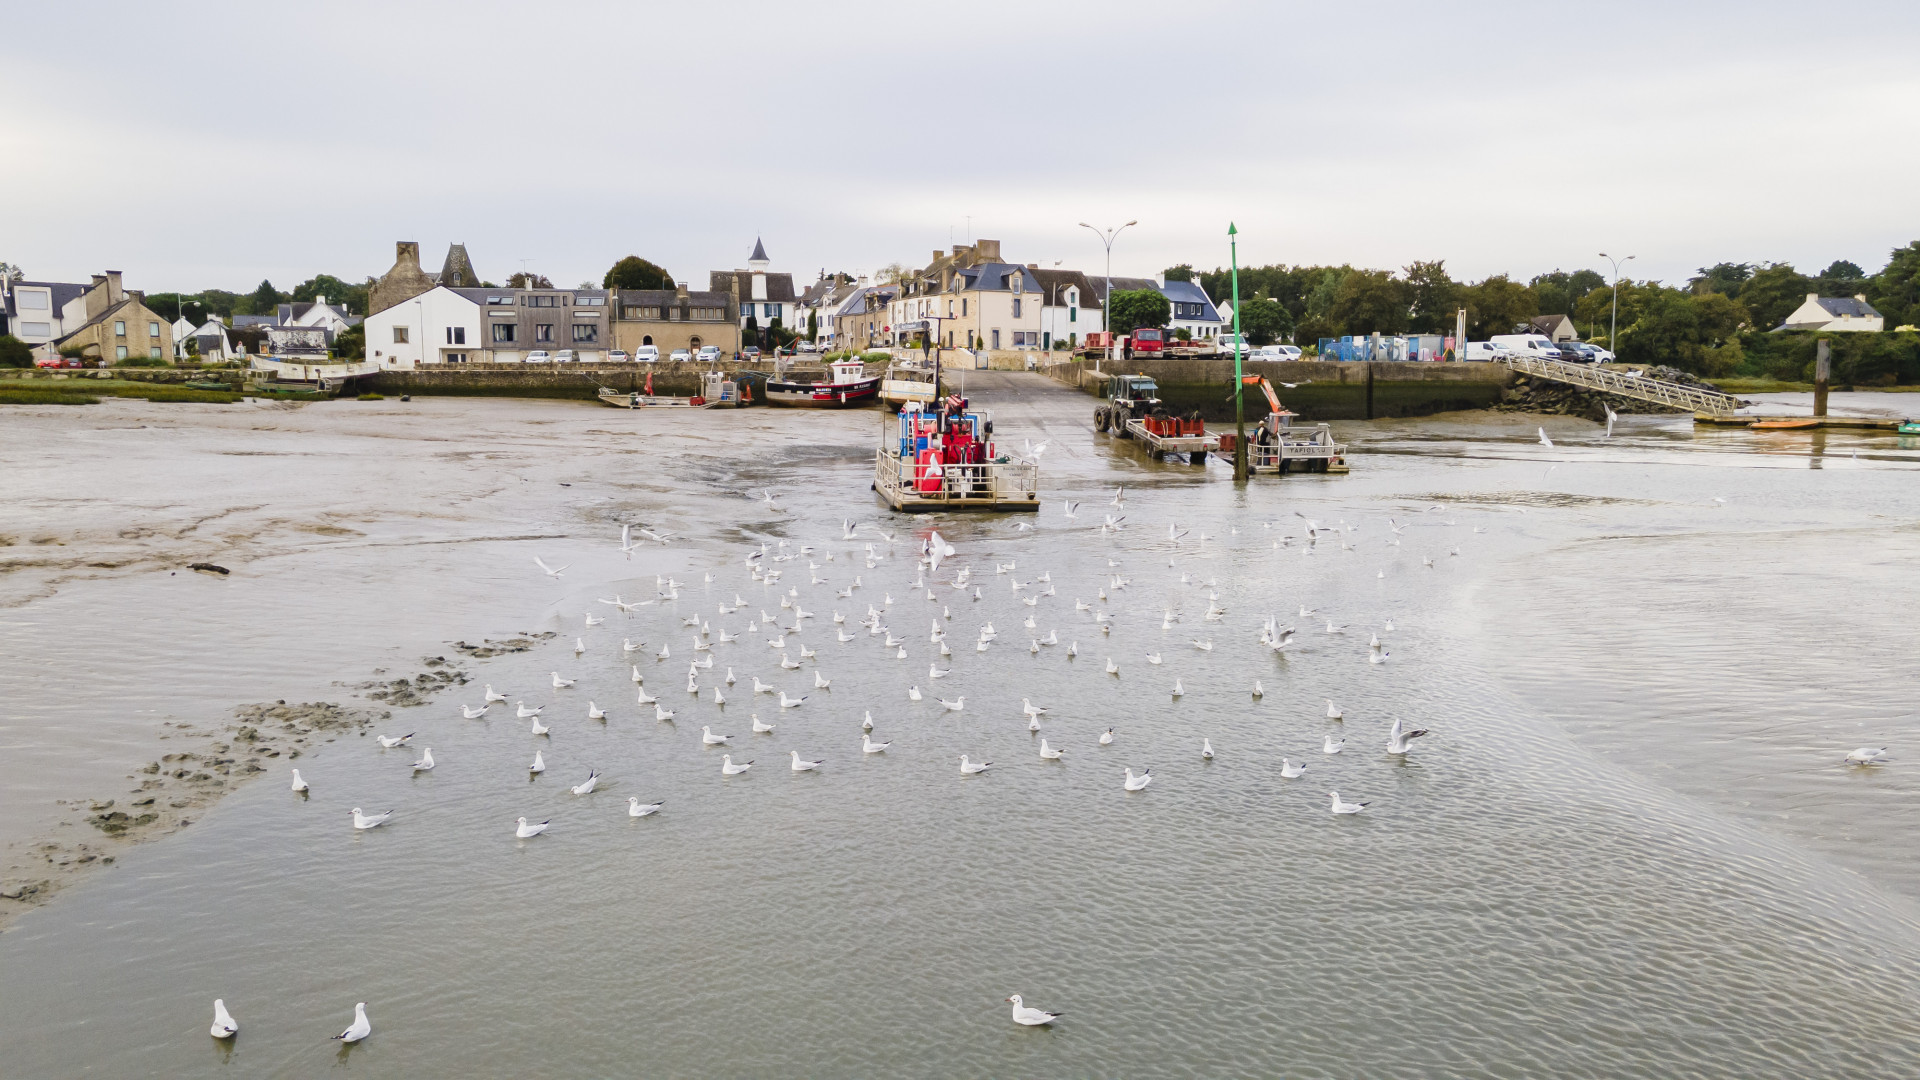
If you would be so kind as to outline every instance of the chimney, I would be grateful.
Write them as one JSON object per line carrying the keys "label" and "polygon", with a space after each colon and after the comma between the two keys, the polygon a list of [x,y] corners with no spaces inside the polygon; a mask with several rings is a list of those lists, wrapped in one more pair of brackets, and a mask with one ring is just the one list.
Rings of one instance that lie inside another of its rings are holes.
{"label": "chimney", "polygon": [[419,243],[409,241],[397,241],[396,246],[396,264],[402,266],[409,266],[419,271]]}
{"label": "chimney", "polygon": [[676,283],[676,298],[680,300],[686,300],[689,296],[688,284],[683,281]]}
{"label": "chimney", "polygon": [[1863,294],[1855,294],[1854,299],[1861,304],[1866,304],[1867,300],[1866,296]]}
{"label": "chimney", "polygon": [[944,257],[944,252],[940,249],[934,249],[932,253],[932,259],[930,264],[939,262]]}
{"label": "chimney", "polygon": [[327,303],[327,298],[323,295],[317,295],[315,299],[315,304],[321,307],[325,307]]}
{"label": "chimney", "polygon": [[1816,303],[1819,298],[1818,293],[1809,293],[1807,296],[1807,303]]}
{"label": "chimney", "polygon": [[1164,289],[1166,284],[1166,279],[1164,271],[1155,275],[1156,286],[1161,289]]}
{"label": "chimney", "polygon": [[974,246],[981,262],[1001,262],[1001,252],[1000,241],[987,239],[977,239]]}

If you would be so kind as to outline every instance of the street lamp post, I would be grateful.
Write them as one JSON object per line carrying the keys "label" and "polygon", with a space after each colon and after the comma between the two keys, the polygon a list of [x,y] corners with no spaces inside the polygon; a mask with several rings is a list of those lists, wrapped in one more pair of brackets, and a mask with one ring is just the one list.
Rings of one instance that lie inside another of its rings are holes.
{"label": "street lamp post", "polygon": [[1610,321],[1609,344],[1608,351],[1612,353],[1615,349],[1615,335],[1617,328],[1617,299],[1619,276],[1619,270],[1621,263],[1635,259],[1634,255],[1627,256],[1622,259],[1615,259],[1606,253],[1599,253],[1601,257],[1609,259],[1613,267],[1612,295]]}
{"label": "street lamp post", "polygon": [[[1111,246],[1115,237],[1125,228],[1137,224],[1137,220],[1131,220],[1121,226],[1103,231],[1085,222],[1079,223],[1081,227],[1089,228],[1102,238],[1106,253],[1106,268],[1103,322],[1107,339],[1107,358],[1110,363],[1113,357],[1113,338],[1111,305]],[[1098,358],[1096,354],[1096,375],[1101,374]]]}
{"label": "street lamp post", "polygon": [[1229,227],[1232,302],[1234,309],[1234,338],[1236,437],[1234,461],[1234,478],[1237,483],[1246,482],[1248,460],[1243,408],[1242,347],[1242,332],[1241,304],[1237,280],[1237,228],[1231,221]]}

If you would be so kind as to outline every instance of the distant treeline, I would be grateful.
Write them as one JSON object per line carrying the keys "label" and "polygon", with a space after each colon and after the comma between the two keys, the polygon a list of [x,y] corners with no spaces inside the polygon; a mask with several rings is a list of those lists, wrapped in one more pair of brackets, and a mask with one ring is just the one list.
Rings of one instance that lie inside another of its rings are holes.
{"label": "distant treeline", "polygon": [[[1884,268],[1870,275],[1854,263],[1837,260],[1816,276],[1803,275],[1789,263],[1722,263],[1703,268],[1682,286],[1623,278],[1618,288],[1617,354],[1625,361],[1671,363],[1705,375],[1765,375],[1778,378],[1804,378],[1799,369],[1811,363],[1812,343],[1798,334],[1765,335],[1813,293],[1823,296],[1864,296],[1885,317],[1887,330],[1920,322],[1920,240],[1892,252]],[[1604,275],[1591,270],[1553,271],[1522,283],[1502,274],[1471,283],[1452,280],[1442,261],[1414,263],[1398,272],[1339,266],[1266,266],[1240,269],[1239,286],[1244,302],[1273,301],[1257,322],[1272,323],[1278,335],[1300,344],[1351,334],[1451,333],[1458,308],[1467,309],[1469,338],[1477,340],[1523,328],[1534,315],[1569,314],[1584,339],[1606,342],[1614,293]],[[1903,334],[1841,336],[1883,340],[1850,342],[1836,356],[1837,374],[1858,382],[1920,382],[1920,337]],[[1217,303],[1230,295],[1230,272],[1224,268],[1201,273],[1186,264],[1166,270],[1169,279],[1196,280]]]}

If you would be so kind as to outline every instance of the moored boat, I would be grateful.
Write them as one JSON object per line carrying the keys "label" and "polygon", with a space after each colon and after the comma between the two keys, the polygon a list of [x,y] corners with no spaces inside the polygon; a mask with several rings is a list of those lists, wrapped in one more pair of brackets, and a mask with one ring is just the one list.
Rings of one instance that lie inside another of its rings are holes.
{"label": "moored boat", "polygon": [[781,375],[768,378],[765,384],[765,397],[768,404],[804,407],[839,407],[865,405],[877,399],[882,379],[880,375],[865,375],[865,364],[858,360],[842,360],[831,363],[829,379],[825,381],[798,380]]}
{"label": "moored boat", "polygon": [[884,404],[896,410],[915,404],[931,409],[938,399],[938,365],[930,361],[898,360],[889,365],[882,381],[879,396]]}
{"label": "moored boat", "polygon": [[732,408],[741,405],[741,390],[737,384],[718,371],[709,371],[701,375],[701,393],[691,397],[656,395],[653,391],[653,373],[648,373],[644,391],[622,391],[612,388],[600,387],[596,398],[607,406],[629,409],[650,408]]}
{"label": "moored boat", "polygon": [[1749,425],[1751,429],[1770,430],[1790,430],[1815,428],[1823,425],[1823,420],[1819,418],[1774,418],[1755,421]]}
{"label": "moored boat", "polygon": [[1920,421],[1913,420],[1909,419],[1902,422],[1898,428],[1897,433],[1902,436],[1913,435],[1920,435]]}

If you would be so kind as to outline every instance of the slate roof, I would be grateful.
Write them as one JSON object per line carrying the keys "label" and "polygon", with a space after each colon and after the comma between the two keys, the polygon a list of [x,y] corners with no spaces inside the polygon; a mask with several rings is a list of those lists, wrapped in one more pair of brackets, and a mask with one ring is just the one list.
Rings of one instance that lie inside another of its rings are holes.
{"label": "slate roof", "polygon": [[1163,286],[1156,286],[1171,302],[1197,304],[1201,306],[1202,314],[1198,316],[1187,315],[1178,317],[1182,321],[1216,322],[1221,321],[1218,310],[1202,288],[1197,283],[1189,281],[1169,281]]}
{"label": "slate roof", "polygon": [[1080,295],[1079,305],[1082,309],[1099,310],[1104,305],[1101,291],[1083,272],[1075,270],[1053,270],[1029,268],[1029,274],[1037,278],[1047,304],[1057,304],[1059,296],[1063,295],[1068,288],[1078,286]]}
{"label": "slate roof", "polygon": [[956,270],[955,277],[963,280],[962,290],[996,291],[1011,292],[1011,280],[1017,276],[1021,277],[1023,292],[1040,293],[1039,280],[1034,276],[1034,272],[1023,266],[1004,263],[986,263]]}
{"label": "slate roof", "polygon": [[771,262],[766,254],[761,239],[757,237],[754,249],[750,257],[750,262]]}
{"label": "slate roof", "polygon": [[751,283],[752,271],[711,271],[709,275],[709,290],[724,294],[728,292],[737,273],[741,279],[740,297],[742,302],[794,302],[796,298],[791,273],[766,273],[760,276],[765,278],[767,294],[763,300],[752,295]]}
{"label": "slate roof", "polygon": [[1817,299],[1817,304],[1835,318],[1846,316],[1861,318],[1877,317],[1882,314],[1865,302],[1854,298],[1836,298],[1822,297]]}
{"label": "slate roof", "polygon": [[67,303],[85,294],[93,286],[86,284],[21,280],[13,283],[8,293],[6,314],[10,316],[17,315],[14,289],[21,287],[42,288],[48,289],[50,294],[50,308],[46,314],[51,318],[57,318],[59,313]]}

